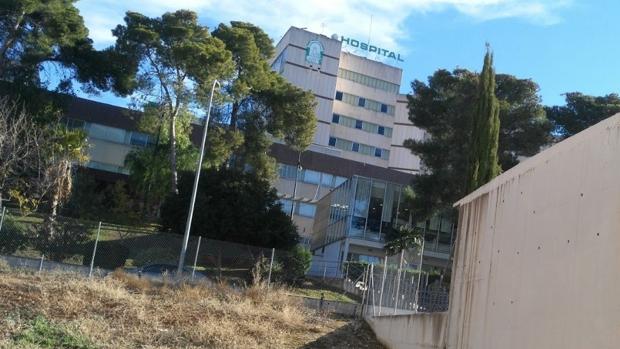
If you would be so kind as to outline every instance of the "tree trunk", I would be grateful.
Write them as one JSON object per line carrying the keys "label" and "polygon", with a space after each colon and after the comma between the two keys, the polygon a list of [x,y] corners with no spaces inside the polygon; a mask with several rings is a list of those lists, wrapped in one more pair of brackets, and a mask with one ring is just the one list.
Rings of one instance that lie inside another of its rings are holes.
{"label": "tree trunk", "polygon": [[170,157],[171,179],[171,192],[178,195],[178,186],[177,167],[176,144],[176,113],[171,115],[170,122]]}
{"label": "tree trunk", "polygon": [[18,33],[22,24],[22,21],[25,15],[25,11],[22,11],[17,19],[12,31],[8,36],[3,44],[0,48],[0,78],[4,73],[4,69],[6,66],[6,55],[9,48],[13,45],[15,40],[17,39]]}

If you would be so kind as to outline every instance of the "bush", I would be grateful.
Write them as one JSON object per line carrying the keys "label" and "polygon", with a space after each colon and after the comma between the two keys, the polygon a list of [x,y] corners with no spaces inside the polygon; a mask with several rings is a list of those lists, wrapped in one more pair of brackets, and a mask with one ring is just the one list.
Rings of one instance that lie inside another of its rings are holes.
{"label": "bush", "polygon": [[28,241],[26,228],[21,224],[15,221],[10,215],[6,214],[0,232],[0,254],[6,254],[10,255],[27,245]]}
{"label": "bush", "polygon": [[41,252],[51,260],[61,262],[78,254],[82,254],[85,245],[90,239],[90,234],[88,227],[74,220],[68,219],[47,221],[45,223],[33,225],[30,230],[30,245]]}
{"label": "bush", "polygon": [[312,256],[311,252],[307,249],[299,245],[286,252],[284,256],[280,257],[279,260],[282,266],[281,277],[282,281],[293,284],[299,283],[300,281],[304,279],[305,275],[310,268],[311,264]]}
{"label": "bush", "polygon": [[[129,256],[129,249],[124,245],[117,241],[99,241],[97,247],[94,263],[94,266],[104,269],[113,270],[117,268],[121,268],[125,266],[126,261]],[[94,241],[85,245],[84,248],[85,248],[83,262],[84,265],[89,265],[92,257],[92,253],[94,245]]]}

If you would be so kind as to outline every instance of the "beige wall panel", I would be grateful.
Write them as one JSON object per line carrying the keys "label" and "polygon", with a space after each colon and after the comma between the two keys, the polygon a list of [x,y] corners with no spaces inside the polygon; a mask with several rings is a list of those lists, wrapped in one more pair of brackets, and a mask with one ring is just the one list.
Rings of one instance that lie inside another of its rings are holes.
{"label": "beige wall panel", "polygon": [[460,201],[459,231],[454,264],[447,336],[448,348],[504,348],[508,349],[533,348],[617,348],[620,341],[620,303],[617,296],[620,286],[620,218],[620,115],[616,115],[518,165]]}
{"label": "beige wall panel", "polygon": [[409,149],[400,147],[390,147],[390,153],[389,166],[398,169],[406,169],[418,171],[420,170],[420,160],[417,156],[413,155]]}
{"label": "beige wall panel", "polygon": [[352,128],[336,124],[331,124],[331,134],[332,136],[364,144],[382,148],[383,149],[390,149],[391,139],[382,135],[375,134],[354,128]]}

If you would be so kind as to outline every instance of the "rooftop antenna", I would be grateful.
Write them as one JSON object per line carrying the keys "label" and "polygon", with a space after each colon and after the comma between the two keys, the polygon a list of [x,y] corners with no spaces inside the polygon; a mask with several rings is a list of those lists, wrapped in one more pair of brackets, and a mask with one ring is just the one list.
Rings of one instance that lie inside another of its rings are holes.
{"label": "rooftop antenna", "polygon": [[[369,27],[368,41],[367,44],[369,48],[370,46],[371,36],[372,30],[372,26],[373,16],[371,13]],[[369,51],[365,51],[367,52],[366,56],[368,56]]]}

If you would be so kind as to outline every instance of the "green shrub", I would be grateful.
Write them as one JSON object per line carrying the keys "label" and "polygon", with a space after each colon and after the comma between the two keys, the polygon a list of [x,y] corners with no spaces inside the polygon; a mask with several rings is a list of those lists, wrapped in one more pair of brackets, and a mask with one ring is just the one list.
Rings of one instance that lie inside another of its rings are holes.
{"label": "green shrub", "polygon": [[[118,241],[99,241],[97,247],[94,263],[95,267],[111,270],[124,267],[129,255],[129,249],[124,245]],[[92,253],[94,245],[94,240],[84,246],[84,252],[83,265],[89,265],[92,257]]]}
{"label": "green shrub", "polygon": [[293,284],[297,283],[304,279],[305,275],[310,268],[312,257],[311,251],[299,245],[297,245],[278,259],[282,266],[281,275],[282,281]]}
{"label": "green shrub", "polygon": [[16,221],[8,214],[6,214],[0,232],[0,254],[12,254],[28,244],[27,230],[24,225]]}
{"label": "green shrub", "polygon": [[14,339],[14,343],[17,347],[36,348],[47,348],[54,349],[58,348],[71,349],[87,349],[96,348],[88,339],[81,335],[73,333],[62,326],[52,323],[42,316],[38,316],[31,322],[27,328],[17,335]]}
{"label": "green shrub", "polygon": [[29,245],[42,253],[48,258],[54,261],[62,262],[77,255],[82,253],[84,246],[91,238],[89,228],[78,221],[70,219],[62,219],[58,218],[54,221],[47,221],[41,224],[32,225],[29,234]]}

